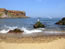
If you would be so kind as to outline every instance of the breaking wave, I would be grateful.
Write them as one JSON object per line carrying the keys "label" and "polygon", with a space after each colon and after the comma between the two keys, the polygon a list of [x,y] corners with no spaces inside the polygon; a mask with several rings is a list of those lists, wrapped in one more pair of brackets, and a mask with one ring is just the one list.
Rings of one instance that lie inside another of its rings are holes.
{"label": "breaking wave", "polygon": [[43,31],[40,29],[36,29],[28,30],[28,29],[24,27],[20,28],[16,26],[14,27],[6,26],[5,24],[5,28],[9,28],[8,29],[4,29],[0,30],[0,33],[7,33],[11,30],[13,30],[17,28],[24,31],[23,35],[24,34],[28,34],[41,32]]}
{"label": "breaking wave", "polygon": [[23,27],[22,30],[24,30],[24,34],[28,34],[35,33],[42,32],[42,30],[41,29],[37,29],[29,30]]}
{"label": "breaking wave", "polygon": [[30,29],[23,27],[20,28],[16,26],[15,27],[13,26],[6,26],[5,24],[4,28],[5,26],[5,29],[1,29],[0,32],[1,33],[5,33],[5,34],[9,32],[11,30],[13,30],[17,28],[24,31],[23,34],[31,34],[35,33],[48,34],[60,34],[65,33],[65,31],[61,31],[53,30],[47,30],[44,28],[32,29]]}

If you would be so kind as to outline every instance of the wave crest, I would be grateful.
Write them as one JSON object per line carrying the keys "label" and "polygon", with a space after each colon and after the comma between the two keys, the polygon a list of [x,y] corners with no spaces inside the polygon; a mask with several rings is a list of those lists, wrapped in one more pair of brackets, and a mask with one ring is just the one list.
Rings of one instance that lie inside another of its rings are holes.
{"label": "wave crest", "polygon": [[13,30],[17,28],[24,31],[23,35],[24,34],[28,34],[41,32],[43,31],[40,29],[36,29],[28,30],[28,29],[24,27],[20,28],[16,26],[15,27],[11,26],[13,27],[7,26],[5,25],[6,28],[7,28],[9,29],[5,29],[0,30],[0,33],[7,33],[11,30]]}

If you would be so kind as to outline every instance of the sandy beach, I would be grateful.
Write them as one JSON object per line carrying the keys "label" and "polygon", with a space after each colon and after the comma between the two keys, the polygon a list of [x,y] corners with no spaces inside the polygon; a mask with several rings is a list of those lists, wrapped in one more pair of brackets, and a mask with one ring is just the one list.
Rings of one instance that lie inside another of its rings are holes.
{"label": "sandy beach", "polygon": [[3,40],[1,36],[0,39],[0,49],[65,49],[65,36],[49,36],[45,37],[38,37],[32,38],[34,37],[27,38],[29,37],[25,38],[3,38]]}
{"label": "sandy beach", "polygon": [[65,39],[61,38],[63,39],[59,39],[52,42],[46,43],[9,43],[1,42],[0,45],[0,49],[65,49]]}

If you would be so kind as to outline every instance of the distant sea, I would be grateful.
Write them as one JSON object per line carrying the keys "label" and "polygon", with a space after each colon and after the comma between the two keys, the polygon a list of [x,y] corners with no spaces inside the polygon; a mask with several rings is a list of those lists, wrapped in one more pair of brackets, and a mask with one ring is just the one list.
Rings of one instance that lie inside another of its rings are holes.
{"label": "distant sea", "polygon": [[[60,20],[62,19],[60,18],[18,18],[14,19],[0,19],[0,33],[5,33],[5,34],[10,30],[14,30],[12,29],[18,28],[22,30],[24,30],[24,34],[31,34],[36,33],[49,34],[60,34],[65,33],[65,25],[56,25],[55,23],[59,21]],[[43,28],[34,29],[33,26],[37,21],[37,19],[40,19],[40,22],[46,26],[47,27]]]}

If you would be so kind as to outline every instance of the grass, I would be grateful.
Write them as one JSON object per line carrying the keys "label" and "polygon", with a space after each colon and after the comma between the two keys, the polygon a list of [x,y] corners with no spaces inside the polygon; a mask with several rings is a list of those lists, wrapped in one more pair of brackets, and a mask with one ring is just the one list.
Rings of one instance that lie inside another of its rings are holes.
{"label": "grass", "polygon": [[1,16],[4,14],[0,13],[0,17]]}

